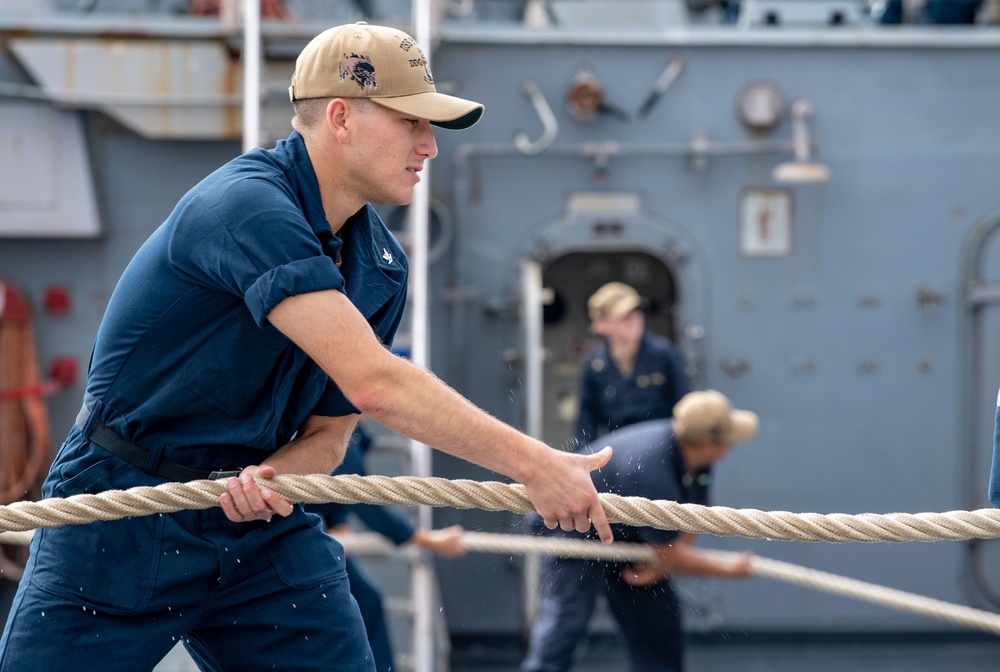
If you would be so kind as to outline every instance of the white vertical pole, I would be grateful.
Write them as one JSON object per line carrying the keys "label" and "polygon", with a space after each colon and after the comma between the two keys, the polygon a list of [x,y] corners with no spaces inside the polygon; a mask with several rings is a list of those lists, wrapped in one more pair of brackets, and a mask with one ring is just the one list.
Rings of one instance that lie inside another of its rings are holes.
{"label": "white vertical pole", "polygon": [[[428,269],[428,253],[431,165],[425,162],[420,181],[415,187],[413,199],[408,212],[411,237],[411,245],[409,250],[410,270],[411,355],[413,362],[425,368],[429,368]],[[413,0],[414,37],[425,50],[425,56],[430,59],[430,0]],[[419,476],[431,476],[430,448],[419,443],[416,447],[414,467]],[[421,522],[430,526],[431,507],[424,506],[420,508]]]}
{"label": "white vertical pole", "polygon": [[243,88],[243,149],[244,153],[260,146],[260,77],[261,69],[260,0],[244,0],[243,10],[243,73],[244,77]]}
{"label": "white vertical pole", "polygon": [[542,436],[542,385],[544,358],[542,336],[543,300],[542,273],[540,263],[527,259],[522,261],[522,314],[524,333],[525,397],[526,405],[525,431],[528,435],[541,440]]}
{"label": "white vertical pole", "polygon": [[[541,440],[543,431],[543,376],[544,358],[543,335],[543,282],[541,264],[526,258],[521,265],[522,308],[524,381],[526,410],[525,421],[525,430],[528,435]],[[525,559],[523,583],[525,598],[525,619],[529,627],[537,613],[540,597],[539,583],[540,579],[540,558],[536,555],[527,555]]]}
{"label": "white vertical pole", "polygon": [[[431,165],[425,164],[420,181],[415,187],[413,200],[409,209],[409,224],[411,233],[410,264],[411,316],[411,356],[414,363],[425,368],[430,368],[429,354],[428,243]],[[421,552],[415,561],[412,576],[412,588],[414,609],[412,639],[415,672],[433,672],[435,667],[434,605],[435,590],[432,560],[426,552]],[[427,60],[431,59],[431,0],[413,0],[412,11],[413,36],[423,49]],[[412,468],[414,476],[429,477],[432,473],[430,447],[416,441],[411,441]],[[418,510],[417,524],[424,529],[432,528],[432,508],[422,505]]]}

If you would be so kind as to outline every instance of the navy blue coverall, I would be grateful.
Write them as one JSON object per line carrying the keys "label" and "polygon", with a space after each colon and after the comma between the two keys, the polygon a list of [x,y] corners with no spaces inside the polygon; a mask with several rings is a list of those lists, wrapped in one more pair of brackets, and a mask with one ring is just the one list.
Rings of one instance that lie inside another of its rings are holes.
{"label": "navy blue coverall", "polygon": [[[350,556],[346,556],[346,567],[351,592],[358,604],[365,626],[374,657],[376,672],[389,672],[395,669],[393,652],[380,589],[358,561]],[[324,526],[328,529],[347,522],[349,515],[356,515],[368,529],[384,536],[398,546],[411,540],[415,531],[414,526],[401,515],[383,506],[366,504],[351,504],[325,503],[306,505],[306,510],[320,515],[324,521]],[[367,475],[364,463],[365,456],[373,441],[363,429],[358,428],[352,436],[343,463],[335,470],[334,475],[350,474]]]}
{"label": "navy blue coverall", "polygon": [[991,468],[988,491],[988,496],[991,503],[1000,508],[1000,392],[998,392],[997,405],[995,413],[995,428]]}
{"label": "navy blue coverall", "polygon": [[[668,577],[650,586],[637,587],[629,584],[620,576],[627,564],[545,556],[542,561],[541,596],[538,616],[532,630],[527,654],[522,664],[523,672],[565,672],[572,668],[574,651],[590,620],[599,590],[605,594],[610,608],[621,630],[634,672],[680,672],[682,665],[681,609]],[[609,444],[614,448],[610,462],[592,474],[597,491],[616,494],[707,505],[711,473],[707,468],[688,475],[673,436],[673,420],[654,420],[623,427],[576,452],[593,454]],[[668,542],[679,536],[681,532],[617,524],[612,526],[616,541],[650,544]],[[546,529],[536,513],[528,518],[534,534],[582,538],[580,533]]]}
{"label": "navy blue coverall", "polygon": [[[292,438],[309,415],[343,416],[357,411],[318,365],[266,320],[271,310],[289,296],[323,290],[343,290],[385,343],[391,342],[405,305],[407,267],[404,252],[370,206],[362,207],[335,236],[326,219],[318,183],[301,136],[294,132],[272,150],[256,149],[227,163],[191,189],[135,255],[115,288],[96,338],[89,371],[85,405],[58,454],[42,489],[45,497],[62,497],[208,476],[212,470],[236,470],[261,461]],[[342,547],[324,531],[321,520],[298,506],[289,517],[235,524],[218,507],[40,530],[33,538],[30,559],[0,642],[0,671],[77,670],[123,672],[151,669],[181,640],[203,670],[372,671],[374,667],[362,620],[349,591]]]}
{"label": "navy blue coverall", "polygon": [[577,446],[583,446],[612,430],[631,424],[648,420],[671,418],[673,406],[692,389],[682,358],[675,345],[665,338],[647,331],[643,334],[633,371],[627,377],[621,374],[609,356],[607,344],[603,342],[596,346],[582,362],[579,411],[574,436]]}

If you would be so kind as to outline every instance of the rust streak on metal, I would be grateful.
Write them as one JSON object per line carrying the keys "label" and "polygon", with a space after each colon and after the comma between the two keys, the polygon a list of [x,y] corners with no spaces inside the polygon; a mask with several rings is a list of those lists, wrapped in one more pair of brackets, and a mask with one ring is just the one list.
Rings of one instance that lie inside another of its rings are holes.
{"label": "rust streak on metal", "polygon": [[[244,71],[242,58],[230,58],[226,62],[221,82],[222,93],[229,95],[237,94],[242,83],[242,76]],[[243,131],[242,106],[224,106],[222,110],[223,118],[223,133],[225,137],[234,138],[241,138]]]}

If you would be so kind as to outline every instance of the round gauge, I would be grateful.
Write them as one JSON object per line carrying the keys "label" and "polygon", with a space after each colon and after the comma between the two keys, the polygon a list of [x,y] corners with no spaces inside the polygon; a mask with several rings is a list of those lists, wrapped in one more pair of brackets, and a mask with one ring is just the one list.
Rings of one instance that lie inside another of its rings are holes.
{"label": "round gauge", "polygon": [[785,104],[784,97],[775,85],[767,82],[755,82],[745,86],[738,96],[736,109],[738,118],[747,130],[757,133],[773,131],[783,120]]}

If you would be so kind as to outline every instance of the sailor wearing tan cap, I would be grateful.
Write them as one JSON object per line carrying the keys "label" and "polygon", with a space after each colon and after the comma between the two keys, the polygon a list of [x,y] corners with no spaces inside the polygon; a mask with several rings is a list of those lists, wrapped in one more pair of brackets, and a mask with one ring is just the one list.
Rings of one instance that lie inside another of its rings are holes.
{"label": "sailor wearing tan cap", "polygon": [[203,670],[253,670],[371,672],[374,668],[361,617],[348,591],[343,548],[323,531],[321,519],[254,483],[254,475],[331,473],[340,462],[360,411],[397,432],[520,481],[549,526],[586,531],[593,522],[606,542],[613,538],[589,472],[605,463],[610,453],[575,455],[552,449],[486,414],[426,371],[387,351],[400,322],[407,288],[407,262],[402,250],[369,203],[409,204],[426,162],[438,154],[432,127],[466,129],[481,119],[483,105],[438,93],[423,52],[410,36],[398,29],[358,24],[329,29],[309,43],[298,58],[290,89],[294,132],[272,149],[255,149],[224,165],[193,188],[133,258],[112,295],[96,338],[84,404],[42,489],[45,497],[57,497],[204,478],[227,479],[219,508],[56,528],[38,533],[0,645],[0,666],[5,672],[78,669],[123,672],[152,669],[180,639]]}
{"label": "sailor wearing tan cap", "polygon": [[611,282],[602,286],[589,298],[587,306],[593,332],[604,339],[582,361],[579,389],[579,407],[574,437],[577,446],[585,445],[612,430],[646,420],[669,418],[674,405],[691,388],[682,357],[677,347],[667,339],[646,330],[643,301],[636,289],[622,282]]}
{"label": "sailor wearing tan cap", "polygon": [[[752,577],[749,552],[730,562],[709,558],[692,546],[696,534],[614,524],[615,538],[624,541],[649,544],[656,550],[658,561],[651,564],[628,564],[543,557],[540,609],[531,634],[528,652],[522,664],[523,672],[564,672],[572,667],[576,645],[584,634],[599,592],[604,594],[624,637],[633,672],[678,672],[683,669],[681,609],[670,582],[671,574],[728,577]],[[673,419],[648,421],[620,429],[578,451],[587,455],[609,445],[615,450],[609,463],[592,475],[599,492],[707,505],[712,466],[725,456],[733,445],[750,440],[757,431],[758,419],[753,412],[733,409],[727,397],[714,390],[687,393],[673,409]],[[579,537],[583,535],[545,530],[536,524],[533,529],[537,534]]]}

